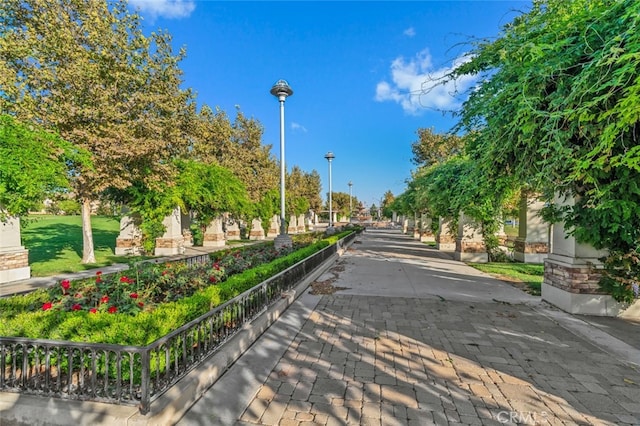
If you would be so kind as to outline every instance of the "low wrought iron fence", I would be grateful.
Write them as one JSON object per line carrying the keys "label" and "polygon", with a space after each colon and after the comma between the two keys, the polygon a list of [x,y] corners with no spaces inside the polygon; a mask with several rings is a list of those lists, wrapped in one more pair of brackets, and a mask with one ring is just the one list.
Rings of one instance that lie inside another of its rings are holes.
{"label": "low wrought iron fence", "polygon": [[20,338],[0,337],[0,391],[70,399],[102,402],[125,405],[137,405],[143,414],[148,412],[152,402],[217,350],[246,324],[262,313],[286,291],[292,288],[313,270],[354,239],[357,234],[353,233],[338,242],[303,260],[229,301],[146,346],[129,346]]}

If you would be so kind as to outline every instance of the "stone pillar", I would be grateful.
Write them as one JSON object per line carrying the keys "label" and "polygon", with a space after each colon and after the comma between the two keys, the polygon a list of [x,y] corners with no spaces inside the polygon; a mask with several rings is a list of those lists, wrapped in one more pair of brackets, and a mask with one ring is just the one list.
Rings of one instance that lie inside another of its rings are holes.
{"label": "stone pillar", "polygon": [[404,218],[402,224],[402,230],[403,234],[408,234],[409,230],[409,220],[406,218]]}
{"label": "stone pillar", "polygon": [[137,216],[131,216],[124,214],[120,220],[120,233],[116,240],[115,254],[119,256],[126,255],[137,255],[141,254],[143,250],[142,245],[142,233],[138,225],[140,220]]}
{"label": "stone pillar", "polygon": [[225,235],[223,229],[223,218],[217,218],[212,220],[205,230],[203,237],[203,247],[221,247],[225,246],[226,242]]}
{"label": "stone pillar", "polygon": [[432,223],[432,219],[426,214],[422,214],[420,222],[421,223],[420,234],[420,242],[435,242],[435,236],[431,227]]}
{"label": "stone pillar", "polygon": [[194,243],[192,234],[191,229],[191,215],[187,213],[186,214],[181,212],[181,225],[182,233],[184,240],[184,247],[192,247]]}
{"label": "stone pillar", "polygon": [[[575,238],[566,233],[563,222],[553,224],[551,234],[551,252],[544,261],[544,279],[542,285],[542,299],[569,313],[576,314],[607,316],[617,316],[625,306],[614,300],[612,296],[603,293],[600,289],[598,283],[600,276],[597,269],[601,264],[598,258],[606,256],[607,252],[603,250],[596,250],[592,246],[577,242]],[[572,197],[564,198],[556,197],[554,202],[559,205],[571,205],[575,202]]]}
{"label": "stone pillar", "polygon": [[232,223],[226,226],[226,239],[229,240],[240,240],[241,238],[241,234],[240,229],[239,222],[234,220]]}
{"label": "stone pillar", "polygon": [[165,226],[165,232],[162,237],[156,239],[156,245],[154,254],[158,256],[175,255],[184,253],[184,238],[182,233],[181,216],[180,208],[176,207],[171,214],[166,217],[163,221],[163,225]]}
{"label": "stone pillar", "polygon": [[440,217],[439,220],[439,227],[438,231],[436,235],[436,249],[443,251],[454,251],[456,248],[456,243],[455,236],[452,235],[451,223],[451,219],[447,219]]}
{"label": "stone pillar", "polygon": [[22,280],[30,278],[30,268],[28,258],[28,251],[21,244],[20,221],[19,217],[9,216],[4,221],[0,220],[0,283],[4,283]]}
{"label": "stone pillar", "polygon": [[280,226],[280,219],[278,215],[273,215],[270,221],[269,228],[266,237],[269,238],[275,238],[279,234]]}
{"label": "stone pillar", "polygon": [[288,234],[296,234],[297,232],[297,219],[295,215],[291,215],[289,221],[287,231]]}
{"label": "stone pillar", "polygon": [[484,263],[488,262],[488,255],[485,244],[482,237],[480,225],[462,212],[458,222],[458,234],[456,240],[456,246],[454,254],[454,259],[459,261]]}
{"label": "stone pillar", "polygon": [[521,262],[528,263],[543,263],[549,252],[549,224],[543,221],[539,214],[544,205],[544,203],[536,198],[523,195],[520,201],[519,214],[519,221],[518,236],[515,241],[514,248],[514,259]]}
{"label": "stone pillar", "polygon": [[419,241],[421,237],[422,223],[422,218],[420,215],[419,217],[417,213],[414,213],[414,220],[413,237],[414,239]]}
{"label": "stone pillar", "polygon": [[261,219],[257,218],[252,220],[251,225],[251,229],[249,235],[249,239],[252,240],[264,240],[265,238],[265,233],[263,228]]}
{"label": "stone pillar", "polygon": [[415,237],[415,233],[416,223],[415,218],[413,219],[407,219],[407,232],[406,230],[407,235],[410,235]]}
{"label": "stone pillar", "polygon": [[297,217],[297,232],[300,233],[305,233],[306,231],[305,220],[305,216],[306,215],[302,214]]}

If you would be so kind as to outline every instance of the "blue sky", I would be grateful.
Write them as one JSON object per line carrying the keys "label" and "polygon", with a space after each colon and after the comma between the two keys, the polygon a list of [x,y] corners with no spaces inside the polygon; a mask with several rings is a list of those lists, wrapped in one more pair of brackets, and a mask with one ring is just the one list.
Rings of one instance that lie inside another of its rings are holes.
{"label": "blue sky", "polygon": [[[279,159],[279,103],[269,92],[276,80],[286,79],[295,93],[285,102],[285,158],[288,171],[295,165],[307,172],[315,170],[321,175],[323,197],[329,189],[328,164],[324,156],[330,150],[336,155],[332,165],[332,191],[349,193],[348,182],[353,182],[352,194],[368,206],[379,205],[383,194],[390,190],[396,197],[403,192],[413,169],[411,144],[416,141],[418,128],[434,128],[436,132],[446,132],[456,123],[452,114],[443,112],[457,109],[463,99],[450,96],[451,86],[424,93],[423,83],[459,64],[473,39],[497,36],[502,27],[531,5],[531,1],[283,1],[250,1],[129,0],[131,8],[139,8],[147,32],[161,28],[172,34],[175,48],[186,47],[186,58],[180,65],[184,72],[184,86],[194,89],[199,103],[223,109],[233,120],[237,106],[246,116],[256,118],[264,127],[264,143],[272,145],[274,155]],[[474,79],[457,82],[460,88],[473,87]]]}

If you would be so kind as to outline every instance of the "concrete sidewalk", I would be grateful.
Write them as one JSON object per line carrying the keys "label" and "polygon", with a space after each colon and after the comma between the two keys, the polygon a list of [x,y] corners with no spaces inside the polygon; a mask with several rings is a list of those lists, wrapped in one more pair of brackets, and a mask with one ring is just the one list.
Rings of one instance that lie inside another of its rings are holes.
{"label": "concrete sidewalk", "polygon": [[314,295],[306,292],[291,306],[177,424],[184,425],[370,425],[489,424],[640,425],[640,343],[637,324],[615,318],[600,321],[569,315],[503,282],[494,279],[394,230],[367,230],[326,274],[316,280],[336,289],[334,294]]}

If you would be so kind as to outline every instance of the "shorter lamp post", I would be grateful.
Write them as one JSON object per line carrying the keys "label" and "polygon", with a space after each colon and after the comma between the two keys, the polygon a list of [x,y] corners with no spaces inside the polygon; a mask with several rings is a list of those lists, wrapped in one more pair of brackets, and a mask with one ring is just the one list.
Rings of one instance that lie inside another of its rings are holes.
{"label": "shorter lamp post", "polygon": [[349,189],[349,222],[351,222],[352,214],[352,188],[353,184],[350,180],[348,183]]}
{"label": "shorter lamp post", "polygon": [[332,178],[331,174],[332,172],[331,165],[332,161],[335,157],[333,153],[330,150],[325,156],[328,162],[329,168],[329,227],[330,229],[333,225],[332,206]]}

